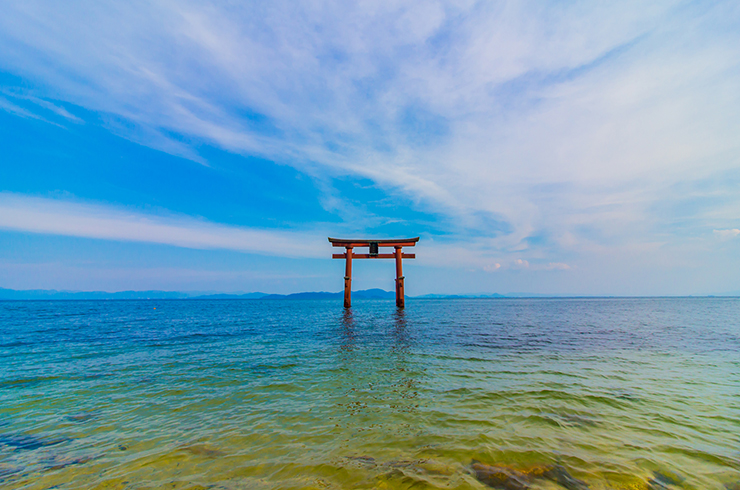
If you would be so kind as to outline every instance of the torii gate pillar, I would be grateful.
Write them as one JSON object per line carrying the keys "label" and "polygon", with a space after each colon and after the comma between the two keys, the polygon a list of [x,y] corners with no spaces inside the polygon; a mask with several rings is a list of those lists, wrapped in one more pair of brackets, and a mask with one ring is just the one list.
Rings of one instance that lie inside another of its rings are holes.
{"label": "torii gate pillar", "polygon": [[404,282],[404,278],[402,270],[402,246],[396,246],[395,249],[396,280],[396,305],[401,308],[405,308]]}
{"label": "torii gate pillar", "polygon": [[346,247],[346,261],[344,283],[344,308],[351,308],[351,302],[352,264],[353,247],[349,246],[351,247]]}
{"label": "torii gate pillar", "polygon": [[[344,247],[347,251],[343,254],[333,254],[331,258],[344,258],[346,262],[344,282],[344,308],[351,308],[352,258],[384,258],[395,259],[396,273],[395,289],[396,293],[396,305],[400,308],[405,308],[405,300],[404,279],[402,267],[402,258],[414,259],[416,254],[404,254],[402,250],[404,246],[415,246],[420,238],[419,237],[406,239],[395,239],[377,240],[369,239],[353,240],[328,238],[334,247]],[[353,252],[355,247],[369,247],[369,254],[357,254]],[[379,247],[394,247],[394,253],[378,253]]]}

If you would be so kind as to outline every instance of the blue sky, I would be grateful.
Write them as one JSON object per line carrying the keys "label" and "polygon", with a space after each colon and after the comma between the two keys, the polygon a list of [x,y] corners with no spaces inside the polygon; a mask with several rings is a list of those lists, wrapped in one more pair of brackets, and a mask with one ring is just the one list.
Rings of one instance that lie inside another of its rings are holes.
{"label": "blue sky", "polygon": [[[342,289],[343,263],[331,260],[327,236],[421,236],[416,260],[406,262],[407,294],[506,292],[627,295],[713,294],[740,290],[740,5],[736,2],[432,2],[84,2],[0,2],[0,286],[14,289],[240,291],[286,292]],[[354,288],[393,288],[393,265],[390,261],[357,261]]]}

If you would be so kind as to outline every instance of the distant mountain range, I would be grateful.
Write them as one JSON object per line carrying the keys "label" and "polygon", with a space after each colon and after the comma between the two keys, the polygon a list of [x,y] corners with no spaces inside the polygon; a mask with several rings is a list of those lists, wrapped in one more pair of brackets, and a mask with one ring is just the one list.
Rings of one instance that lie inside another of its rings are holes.
{"label": "distant mountain range", "polygon": [[[343,298],[343,292],[304,292],[289,294],[272,294],[257,292],[242,294],[217,293],[211,294],[196,292],[156,291],[127,291],[115,292],[93,291],[88,292],[47,290],[16,290],[0,288],[0,300],[129,300],[152,299],[239,299],[262,300],[304,300],[327,299],[339,299]],[[352,291],[352,299],[395,299],[395,292],[375,288],[375,289]],[[500,294],[457,295],[427,294],[414,298],[423,299],[483,298],[499,298],[508,297]]]}
{"label": "distant mountain range", "polygon": [[68,291],[46,290],[16,290],[0,288],[0,300],[70,300],[125,299],[185,299],[193,297],[189,294],[180,292],[156,291],[132,291],[110,292],[97,291],[85,292]]}
{"label": "distant mountain range", "polygon": [[[89,292],[46,290],[16,290],[0,288],[0,300],[130,300],[153,299],[232,299],[255,300],[296,300],[339,299],[343,298],[343,292],[303,292],[284,295],[256,292],[241,294],[227,294],[223,293],[209,294],[200,292],[152,291],[129,291],[113,292],[93,291]],[[409,298],[415,299],[498,298],[543,298],[566,297],[588,297],[584,296],[557,294],[509,293],[505,295],[495,293],[491,294],[478,294],[458,295],[428,294]],[[395,292],[376,289],[361,290],[352,292],[353,299],[395,299]],[[740,296],[740,291],[715,295],[718,296]]]}
{"label": "distant mountain range", "polygon": [[[272,294],[257,292],[242,294],[210,294],[163,291],[130,291],[112,292],[94,291],[88,292],[45,290],[16,290],[0,288],[0,300],[119,300],[162,299],[225,299],[278,300],[282,299],[295,300],[318,299],[335,299],[343,297],[343,292],[304,292],[284,295],[280,294]],[[370,289],[352,292],[353,299],[395,299],[395,292],[378,289]]]}
{"label": "distant mountain range", "polygon": [[[288,299],[292,300],[319,299],[332,299],[343,298],[343,292],[303,292],[285,295],[279,294],[251,293],[239,295],[237,294],[218,294],[194,296],[193,299],[258,299],[265,300]],[[391,292],[380,289],[369,289],[367,290],[353,291],[352,294],[353,299],[395,299],[395,292]]]}

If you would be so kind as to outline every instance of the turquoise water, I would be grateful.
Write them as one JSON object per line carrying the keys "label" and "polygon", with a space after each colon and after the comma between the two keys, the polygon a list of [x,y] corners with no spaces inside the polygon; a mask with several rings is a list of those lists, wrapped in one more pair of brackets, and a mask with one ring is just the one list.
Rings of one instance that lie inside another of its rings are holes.
{"label": "turquoise water", "polygon": [[[0,302],[0,486],[13,489],[72,488],[486,488],[471,469],[472,460],[527,475],[553,463],[592,489],[659,488],[725,489],[740,485],[740,299],[726,298],[634,299],[409,300],[405,310],[397,310],[392,301],[359,301],[346,313],[337,301],[118,301]],[[566,488],[552,479],[532,478],[529,488]]]}

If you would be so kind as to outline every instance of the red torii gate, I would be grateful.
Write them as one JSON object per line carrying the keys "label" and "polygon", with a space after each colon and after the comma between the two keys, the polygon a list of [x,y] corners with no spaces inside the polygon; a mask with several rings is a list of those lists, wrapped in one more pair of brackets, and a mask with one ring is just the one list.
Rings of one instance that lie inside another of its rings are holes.
{"label": "red torii gate", "polygon": [[[404,285],[404,277],[402,271],[402,259],[415,259],[415,254],[401,252],[404,246],[413,247],[419,241],[419,237],[403,239],[386,239],[382,240],[368,239],[337,239],[329,237],[328,239],[334,247],[342,247],[346,248],[346,253],[332,255],[332,259],[346,259],[346,265],[344,281],[344,308],[351,308],[351,289],[352,259],[373,259],[378,258],[395,259],[396,263],[396,305],[401,308],[405,307]],[[355,247],[369,247],[369,254],[357,254],[352,252]],[[378,253],[379,247],[394,247],[395,253]]]}

